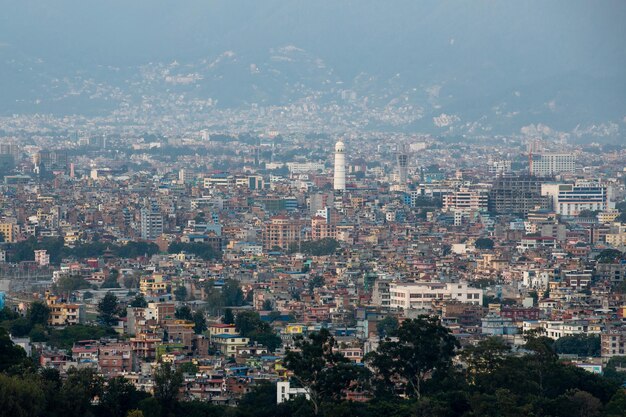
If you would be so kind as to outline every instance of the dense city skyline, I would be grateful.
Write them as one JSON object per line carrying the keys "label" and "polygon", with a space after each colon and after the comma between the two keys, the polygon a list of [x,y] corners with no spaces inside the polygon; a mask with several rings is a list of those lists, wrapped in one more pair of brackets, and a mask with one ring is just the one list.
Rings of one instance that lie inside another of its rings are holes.
{"label": "dense city skyline", "polygon": [[0,17],[0,415],[37,417],[320,416],[462,416],[621,417],[626,409],[626,48],[625,3],[617,1],[399,1],[388,4],[371,1],[120,1],[100,2],[8,0]]}

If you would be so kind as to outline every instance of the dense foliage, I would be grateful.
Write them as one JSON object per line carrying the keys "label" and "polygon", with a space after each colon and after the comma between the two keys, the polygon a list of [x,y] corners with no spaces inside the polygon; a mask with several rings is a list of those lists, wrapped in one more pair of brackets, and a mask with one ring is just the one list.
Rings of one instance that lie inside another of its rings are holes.
{"label": "dense foliage", "polygon": [[335,239],[331,238],[323,238],[325,239],[310,241],[304,241],[300,243],[296,242],[292,243],[289,247],[289,252],[292,253],[300,252],[301,253],[313,256],[323,256],[332,255],[340,246],[339,242]]}
{"label": "dense foliage", "polygon": [[239,333],[244,337],[248,337],[254,342],[256,342],[266,347],[271,351],[273,351],[281,345],[281,339],[276,334],[270,324],[262,321],[258,313],[254,311],[243,311],[238,313],[235,319],[235,325]]}
{"label": "dense foliage", "polygon": [[494,242],[492,239],[488,238],[480,238],[476,240],[474,244],[477,249],[486,250],[490,250],[494,248]]}
{"label": "dense foliage", "polygon": [[170,254],[174,254],[183,252],[196,255],[204,260],[209,260],[220,259],[222,255],[220,251],[216,251],[211,245],[205,243],[197,242],[189,243],[177,242],[173,242],[168,246],[168,251]]}
{"label": "dense foliage", "polygon": [[[240,400],[237,407],[218,406],[198,401],[183,401],[179,394],[184,372],[194,372],[193,363],[175,367],[163,363],[154,372],[154,396],[138,390],[124,378],[116,378],[106,381],[91,369],[71,369],[63,380],[56,370],[37,368],[20,347],[15,346],[4,329],[0,327],[0,414],[9,416],[82,417],[142,417],[213,416],[234,417],[306,416],[349,417],[358,416],[431,417],[474,416],[621,417],[626,409],[626,391],[620,387],[626,380],[626,373],[620,371],[626,358],[615,358],[606,365],[606,376],[599,376],[558,360],[553,341],[538,334],[528,334],[524,353],[516,356],[500,338],[490,338],[461,350],[455,338],[433,318],[420,317],[414,320],[406,320],[399,326],[385,326],[391,337],[382,340],[378,350],[365,358],[376,372],[346,359],[338,350],[341,346],[326,328],[295,341],[295,349],[287,352],[284,364],[293,374],[292,383],[308,388],[312,400],[299,397],[280,405],[276,405],[276,386],[271,383],[259,383]],[[251,335],[264,322],[248,312],[238,314],[236,320],[241,331]],[[349,392],[362,394],[369,402],[345,401]],[[42,310],[30,312],[29,319],[40,322]],[[12,320],[10,312],[2,310],[0,314],[4,320]],[[70,326],[67,330],[94,331],[80,326]]]}
{"label": "dense foliage", "polygon": [[156,244],[147,242],[129,242],[124,245],[117,245],[112,243],[100,242],[95,242],[80,244],[72,248],[65,246],[63,238],[46,238],[38,240],[32,236],[26,240],[15,243],[11,243],[6,245],[8,261],[17,263],[23,261],[34,261],[34,250],[47,250],[52,264],[58,264],[65,258],[72,258],[82,259],[102,256],[107,249],[111,251],[114,256],[131,259],[146,255],[150,256],[159,252],[159,248]]}

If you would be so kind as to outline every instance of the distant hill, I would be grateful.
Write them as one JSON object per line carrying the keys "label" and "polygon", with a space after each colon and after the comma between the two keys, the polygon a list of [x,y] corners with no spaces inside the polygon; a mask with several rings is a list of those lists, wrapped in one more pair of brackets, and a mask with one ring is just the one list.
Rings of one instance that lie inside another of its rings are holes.
{"label": "distant hill", "polygon": [[321,104],[333,102],[356,108],[377,107],[412,113],[403,121],[403,128],[433,130],[454,127],[460,131],[486,128],[496,132],[514,132],[531,123],[545,123],[557,129],[572,130],[578,125],[622,123],[626,113],[626,54],[623,42],[626,38],[626,3],[619,1],[590,2],[573,0],[496,2],[487,0],[460,1],[444,0],[421,1],[327,0],[259,0],[113,1],[107,2],[8,0],[0,19],[0,114],[43,112],[95,115],[112,111],[124,103],[140,103],[146,96],[155,97],[183,94],[185,100],[210,100],[223,108],[308,101]]}

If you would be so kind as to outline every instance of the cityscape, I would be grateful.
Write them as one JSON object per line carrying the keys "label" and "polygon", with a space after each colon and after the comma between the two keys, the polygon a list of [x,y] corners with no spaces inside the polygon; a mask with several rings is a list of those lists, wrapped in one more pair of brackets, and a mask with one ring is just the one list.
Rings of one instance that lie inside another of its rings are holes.
{"label": "cityscape", "polygon": [[[15,30],[17,22],[39,22],[41,34],[31,45],[0,29],[0,85],[7,93],[0,101],[0,416],[127,417],[227,416],[543,416],[626,417],[626,91],[624,38],[608,36],[620,32],[626,9],[619,1],[597,6],[577,1],[568,18],[590,24],[583,31],[592,39],[606,40],[589,66],[557,54],[554,65],[565,75],[545,89],[520,81],[496,104],[468,87],[480,78],[461,79],[473,63],[437,85],[422,72],[418,90],[408,75],[378,76],[357,40],[346,55],[325,41],[314,54],[306,16],[376,15],[376,2],[257,3],[208,1],[154,6],[154,19],[214,12],[227,22],[248,10],[255,19],[287,15],[304,26],[299,31],[290,19],[279,31],[281,40],[266,63],[260,51],[253,65],[228,36],[214,40],[219,59],[190,59],[188,43],[180,43],[181,62],[167,51],[188,28],[175,26],[143,46],[164,41],[162,54],[143,64],[113,65],[108,50],[81,52],[81,40],[57,46],[59,51],[76,50],[76,57],[59,63],[34,53],[48,43],[46,25],[84,12],[86,21],[101,22],[85,37],[114,36],[106,16],[122,3],[82,10],[68,0],[54,13],[42,2],[19,6],[8,27]],[[409,38],[419,32],[404,27],[402,13],[425,13],[419,22],[465,19],[457,9],[525,22],[541,11],[487,2],[427,2],[418,6],[402,1],[380,15],[397,14],[398,29]],[[547,45],[559,42],[586,58],[592,47],[559,20]],[[506,72],[509,55],[484,34],[485,49],[501,51],[482,65],[486,77]],[[568,84],[571,74],[616,80],[615,88],[595,90],[586,103],[578,100],[593,83]],[[445,33],[446,45],[479,50],[465,38]],[[381,63],[410,71],[411,59]],[[146,12],[152,6],[140,0],[129,16]],[[548,51],[550,46],[519,44],[517,48]],[[555,97],[536,104],[537,89]],[[516,39],[522,28],[512,25],[506,39]],[[123,20],[118,31],[128,34],[133,23]],[[96,67],[79,62],[92,52]],[[394,39],[381,25],[380,39]],[[512,97],[528,97],[528,102],[513,104]],[[348,82],[350,65],[360,68]],[[431,56],[434,67],[449,66]]]}

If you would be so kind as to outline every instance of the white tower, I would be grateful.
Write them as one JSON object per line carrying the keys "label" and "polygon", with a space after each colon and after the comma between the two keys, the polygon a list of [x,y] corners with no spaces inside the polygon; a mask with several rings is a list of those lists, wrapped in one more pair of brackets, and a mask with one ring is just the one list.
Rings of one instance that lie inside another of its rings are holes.
{"label": "white tower", "polygon": [[335,146],[334,165],[334,190],[345,191],[346,186],[345,183],[346,172],[345,157],[345,146],[342,141],[338,141]]}

